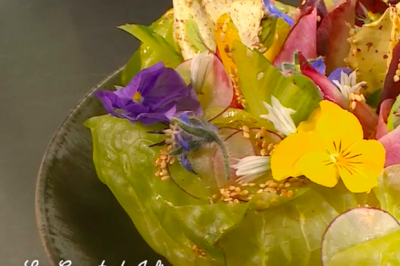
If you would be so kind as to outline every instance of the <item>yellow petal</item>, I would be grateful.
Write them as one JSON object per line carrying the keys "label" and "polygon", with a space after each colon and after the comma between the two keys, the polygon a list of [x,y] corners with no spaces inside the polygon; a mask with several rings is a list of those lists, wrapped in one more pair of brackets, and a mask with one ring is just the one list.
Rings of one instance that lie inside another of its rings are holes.
{"label": "yellow petal", "polygon": [[224,67],[228,74],[230,76],[235,74],[236,65],[234,63],[230,55],[230,51],[232,50],[232,45],[235,40],[241,41],[238,31],[232,20],[228,14],[223,14],[217,21],[216,29],[215,34],[215,38],[220,56],[223,63]]}
{"label": "yellow petal", "polygon": [[337,105],[329,101],[323,101],[320,103],[321,109],[321,115],[316,125],[316,129],[325,147],[329,152],[331,154],[337,154],[344,150],[348,149],[353,144],[363,139],[363,132],[362,127],[358,119],[351,113],[343,109]]}
{"label": "yellow petal", "polygon": [[277,145],[273,151],[271,158],[271,167],[273,178],[277,180],[281,180],[285,179],[289,177],[296,177],[301,175],[301,173],[295,171],[294,167],[297,160],[305,154],[311,151],[318,150],[324,150],[320,142],[318,142],[318,135],[314,132],[309,132],[307,133],[299,133],[291,134]]}
{"label": "yellow petal", "polygon": [[321,116],[321,108],[316,108],[311,114],[308,120],[301,122],[297,128],[298,132],[300,133],[304,132],[313,131],[316,129],[316,125],[318,121]]}
{"label": "yellow petal", "polygon": [[339,175],[338,170],[334,162],[327,152],[320,151],[315,151],[306,154],[300,158],[296,164],[295,168],[305,176],[313,182],[326,187],[334,187],[338,183]]}
{"label": "yellow petal", "polygon": [[353,145],[338,158],[338,167],[339,173],[346,187],[351,191],[355,193],[359,193],[366,192],[377,186],[378,178],[383,170],[385,161],[385,150],[380,142],[373,140],[362,140]]}
{"label": "yellow petal", "polygon": [[265,57],[271,62],[273,62],[275,58],[279,53],[285,42],[290,32],[291,28],[283,19],[279,18],[278,17],[277,24],[273,43],[272,44],[264,54]]}

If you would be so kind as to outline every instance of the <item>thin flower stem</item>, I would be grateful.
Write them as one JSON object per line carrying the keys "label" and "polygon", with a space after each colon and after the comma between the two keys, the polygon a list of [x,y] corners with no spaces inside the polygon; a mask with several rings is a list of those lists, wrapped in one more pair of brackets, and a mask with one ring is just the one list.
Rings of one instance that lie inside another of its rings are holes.
{"label": "thin flower stem", "polygon": [[219,138],[215,140],[216,144],[220,147],[223,157],[225,169],[225,174],[228,181],[230,178],[230,170],[229,159],[228,153],[225,146]]}

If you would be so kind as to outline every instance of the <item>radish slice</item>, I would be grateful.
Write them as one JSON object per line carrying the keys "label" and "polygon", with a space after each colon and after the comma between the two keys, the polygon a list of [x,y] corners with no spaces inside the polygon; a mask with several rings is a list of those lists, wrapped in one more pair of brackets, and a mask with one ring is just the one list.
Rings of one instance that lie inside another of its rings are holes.
{"label": "radish slice", "polygon": [[205,52],[198,55],[193,58],[182,63],[175,69],[181,76],[187,84],[190,83],[198,95],[203,110],[210,108],[220,107],[224,109],[229,107],[232,103],[234,90],[230,79],[227,74],[223,65],[219,58],[214,54],[209,52]]}
{"label": "radish slice", "polygon": [[[241,159],[245,157],[255,155],[254,147],[250,140],[244,138],[242,132],[236,129],[221,129],[220,133],[223,139],[227,149],[229,157],[229,164],[232,165],[237,163],[237,159]],[[229,183],[234,181],[238,178],[235,173],[236,171],[235,169],[231,169],[230,176],[229,180],[226,179],[223,158],[220,148],[217,148],[214,155],[214,161],[213,165],[214,173],[215,178],[219,187],[222,187]]]}
{"label": "radish slice", "polygon": [[332,221],[324,235],[322,243],[322,250],[321,252],[323,265],[328,266],[330,261],[334,255],[340,252],[363,243],[369,241],[391,234],[400,229],[400,226],[397,220],[390,214],[380,209],[365,207],[353,209],[342,214]]}

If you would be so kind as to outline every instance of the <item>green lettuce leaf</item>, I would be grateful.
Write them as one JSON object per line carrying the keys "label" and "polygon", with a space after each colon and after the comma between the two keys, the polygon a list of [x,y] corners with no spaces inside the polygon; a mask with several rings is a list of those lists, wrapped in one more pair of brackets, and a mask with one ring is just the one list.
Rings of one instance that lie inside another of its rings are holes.
{"label": "green lettuce leaf", "polygon": [[373,240],[351,248],[336,254],[328,264],[327,266],[341,266],[345,265],[358,266],[396,266],[400,265],[400,229],[399,231],[377,239]]}
{"label": "green lettuce leaf", "polygon": [[322,236],[328,225],[338,214],[319,194],[312,190],[308,190],[301,196],[277,207],[268,209],[262,212],[256,211],[249,211],[240,225],[229,232],[219,241],[219,244],[225,252],[228,266],[240,266],[277,265],[284,266],[288,265],[299,266],[308,265],[316,266],[321,265],[320,251]]}
{"label": "green lettuce leaf", "polygon": [[174,40],[173,35],[173,17],[171,11],[167,11],[163,16],[148,27],[137,25],[126,25],[119,27],[138,38],[141,42],[141,46],[133,55],[128,62],[123,71],[121,79],[123,85],[128,84],[131,79],[142,69],[149,67],[161,61],[165,63],[167,66],[176,67],[183,60],[180,54],[178,46]]}
{"label": "green lettuce leaf", "polygon": [[386,167],[379,179],[379,185],[373,190],[380,203],[380,208],[388,212],[393,215],[396,219],[400,220],[400,165],[395,165]]}
{"label": "green lettuce leaf", "polygon": [[295,75],[288,77],[284,77],[262,54],[257,51],[251,51],[237,40],[233,45],[232,57],[237,66],[240,84],[240,88],[246,100],[246,110],[253,115],[258,117],[262,114],[266,114],[267,111],[262,102],[271,103],[271,96],[275,97],[280,101],[283,106],[297,111],[292,117],[296,125],[308,118],[312,111],[318,107],[321,96],[319,90],[313,82],[303,75]]}

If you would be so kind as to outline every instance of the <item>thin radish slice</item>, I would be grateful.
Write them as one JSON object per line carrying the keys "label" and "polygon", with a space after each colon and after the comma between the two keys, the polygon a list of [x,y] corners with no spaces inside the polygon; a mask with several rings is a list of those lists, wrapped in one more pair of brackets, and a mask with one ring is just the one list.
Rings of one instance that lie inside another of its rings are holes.
{"label": "thin radish slice", "polygon": [[[255,155],[254,147],[250,140],[243,137],[241,130],[233,129],[221,129],[220,133],[225,144],[228,152],[229,158],[229,164],[232,165],[237,163],[237,159],[241,159],[245,157]],[[229,180],[226,179],[223,158],[221,150],[217,148],[214,155],[213,165],[214,173],[218,186],[222,187],[231,182],[235,181],[237,178],[235,169],[231,169],[230,176]]]}
{"label": "thin radish slice", "polygon": [[400,226],[398,222],[392,215],[380,209],[365,207],[353,209],[342,214],[332,221],[324,235],[322,243],[322,248],[321,252],[323,265],[328,266],[330,261],[334,255],[345,250],[371,240],[377,239],[395,232],[400,229]]}

